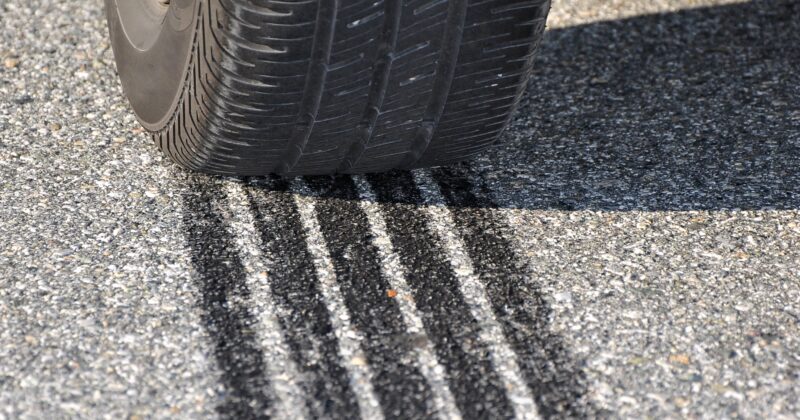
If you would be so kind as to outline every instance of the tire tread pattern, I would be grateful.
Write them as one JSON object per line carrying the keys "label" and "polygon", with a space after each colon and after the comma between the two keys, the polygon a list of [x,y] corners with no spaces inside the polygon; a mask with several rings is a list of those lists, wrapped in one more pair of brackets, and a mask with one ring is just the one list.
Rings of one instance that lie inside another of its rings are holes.
{"label": "tire tread pattern", "polygon": [[379,172],[393,169],[442,165],[470,158],[495,143],[519,101],[531,72],[534,53],[542,37],[550,0],[302,0],[290,2],[277,0],[201,0],[197,32],[187,75],[175,115],[162,130],[152,134],[162,150],[182,166],[204,172],[228,175],[260,175],[271,173],[294,175]]}

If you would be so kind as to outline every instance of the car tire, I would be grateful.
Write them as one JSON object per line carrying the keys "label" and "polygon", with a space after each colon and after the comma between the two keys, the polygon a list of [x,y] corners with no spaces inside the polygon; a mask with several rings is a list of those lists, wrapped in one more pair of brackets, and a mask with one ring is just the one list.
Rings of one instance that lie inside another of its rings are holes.
{"label": "car tire", "polygon": [[122,86],[137,117],[164,153],[185,168],[215,174],[247,176],[268,174],[305,175],[376,172],[442,165],[468,159],[495,143],[518,103],[531,72],[534,53],[543,35],[550,0],[302,0],[298,1],[242,0],[105,0],[111,38]]}

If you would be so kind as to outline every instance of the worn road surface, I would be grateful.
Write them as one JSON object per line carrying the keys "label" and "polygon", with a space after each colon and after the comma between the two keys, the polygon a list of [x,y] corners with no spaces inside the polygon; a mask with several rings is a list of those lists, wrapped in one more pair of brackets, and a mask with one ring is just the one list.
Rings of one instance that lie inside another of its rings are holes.
{"label": "worn road surface", "polygon": [[187,173],[163,158],[137,123],[120,91],[100,0],[0,0],[0,419],[33,418],[297,417],[350,418],[492,418],[613,417],[798,418],[800,407],[800,1],[625,0],[557,0],[531,85],[500,147],[480,159],[451,168],[360,177],[222,179]]}

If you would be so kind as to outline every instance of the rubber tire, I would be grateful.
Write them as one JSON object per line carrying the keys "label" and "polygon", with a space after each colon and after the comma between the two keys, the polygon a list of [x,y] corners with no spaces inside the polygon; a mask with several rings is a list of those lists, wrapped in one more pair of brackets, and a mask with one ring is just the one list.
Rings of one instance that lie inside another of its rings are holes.
{"label": "rubber tire", "polygon": [[518,103],[530,75],[534,53],[543,35],[550,0],[309,0],[292,2],[263,0],[173,0],[161,34],[147,50],[133,45],[120,18],[117,2],[131,0],[106,0],[110,32],[121,81],[137,116],[164,153],[183,167],[208,173],[232,175],[361,173],[444,165],[472,157],[496,142]]}

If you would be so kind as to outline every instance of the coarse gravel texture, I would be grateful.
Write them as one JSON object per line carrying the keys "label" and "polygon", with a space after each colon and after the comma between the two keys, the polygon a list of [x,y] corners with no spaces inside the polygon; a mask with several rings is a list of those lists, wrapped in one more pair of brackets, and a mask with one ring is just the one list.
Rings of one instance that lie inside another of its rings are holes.
{"label": "coarse gravel texture", "polygon": [[[467,274],[480,277],[503,335],[493,333],[487,340],[506,340],[543,416],[799,418],[800,414],[800,67],[800,4],[793,1],[728,2],[696,0],[556,1],[533,81],[500,147],[474,162],[415,176],[403,173],[349,179],[306,178],[299,202],[313,202],[322,234],[310,239],[296,207],[298,184],[275,179],[212,179],[180,170],[161,155],[138,126],[119,88],[100,1],[6,0],[0,4],[0,418],[195,418],[238,413],[273,404],[266,383],[308,393],[307,407],[275,409],[274,413],[353,413],[359,400],[347,371],[370,366],[376,395],[385,413],[431,414],[425,403],[443,390],[422,378],[434,371],[447,377],[454,404],[466,415],[509,416],[512,404],[502,389],[504,374],[481,357],[484,320],[474,320],[457,287]],[[363,355],[343,354],[335,322],[326,313],[330,306],[343,305],[353,312],[347,322],[361,334]],[[341,301],[323,297],[308,244],[327,246]],[[392,241],[393,261],[375,249],[363,205],[380,210]],[[277,332],[261,331],[263,307],[275,308],[289,357],[276,357],[263,347]],[[412,302],[428,335],[399,328],[406,314],[391,299]],[[388,281],[375,271],[401,265],[407,285],[386,300]],[[230,208],[253,212],[233,220],[253,220],[257,232],[224,228]],[[454,226],[427,227],[430,206],[447,206]],[[459,231],[463,250],[443,250],[436,231]],[[261,242],[268,261],[257,264],[236,254]],[[438,364],[417,368],[407,360],[422,349],[434,353]],[[414,179],[431,179],[438,187],[415,184]],[[261,365],[291,359],[293,366]],[[298,378],[273,375],[299,371]]]}
{"label": "coarse gravel texture", "polygon": [[0,415],[9,418],[107,417],[118,418],[134,415],[166,417],[178,412],[195,418],[212,413],[220,386],[196,305],[200,294],[190,278],[181,224],[181,174],[156,153],[140,131],[118,87],[100,1],[5,1],[0,7],[1,55],[18,58],[18,66],[0,68],[0,221]]}

